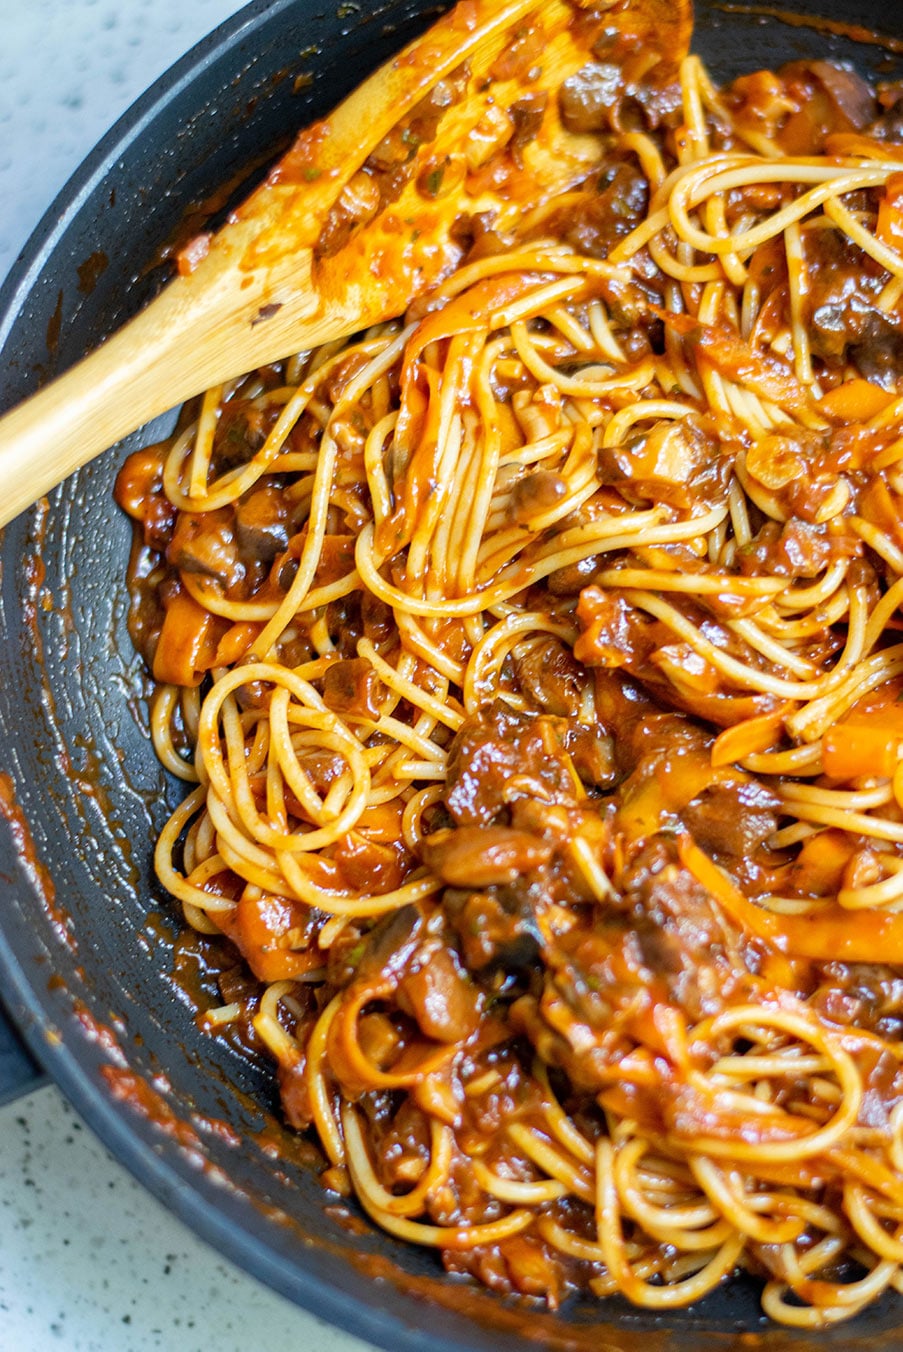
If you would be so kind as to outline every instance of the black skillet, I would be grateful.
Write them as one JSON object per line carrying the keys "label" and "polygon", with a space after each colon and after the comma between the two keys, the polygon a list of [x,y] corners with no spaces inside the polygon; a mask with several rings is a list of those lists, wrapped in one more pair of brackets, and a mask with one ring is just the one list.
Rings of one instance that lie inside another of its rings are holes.
{"label": "black skillet", "polygon": [[[433,1255],[374,1232],[353,1207],[340,1211],[318,1183],[310,1161],[279,1127],[270,1072],[196,1029],[185,987],[192,973],[173,979],[175,920],[149,869],[153,837],[181,792],[159,769],[144,731],[143,676],[126,634],[123,577],[130,532],[111,499],[112,478],[126,451],[154,438],[146,428],[5,529],[0,559],[0,932],[0,993],[31,1052],[119,1159],[188,1224],[247,1270],[327,1320],[389,1349],[513,1349],[535,1340],[549,1347],[619,1352],[755,1347],[768,1352],[826,1348],[889,1352],[901,1347],[903,1307],[894,1297],[842,1328],[808,1336],[766,1326],[751,1282],[737,1281],[689,1312],[656,1319],[621,1304],[574,1301],[554,1315],[443,1278]],[[256,0],[175,66],[117,125],[54,203],[0,294],[0,407],[8,407],[91,348],[153,293],[163,274],[158,253],[196,208],[316,114],[323,112],[429,19],[439,6],[410,0],[320,6],[312,0]],[[873,77],[900,78],[903,62],[879,47],[772,13],[739,13],[712,0],[699,0],[695,46],[718,79],[805,56],[848,60]],[[788,0],[796,11],[903,37],[903,19],[892,0]],[[39,1073],[0,1020],[0,1097]]]}

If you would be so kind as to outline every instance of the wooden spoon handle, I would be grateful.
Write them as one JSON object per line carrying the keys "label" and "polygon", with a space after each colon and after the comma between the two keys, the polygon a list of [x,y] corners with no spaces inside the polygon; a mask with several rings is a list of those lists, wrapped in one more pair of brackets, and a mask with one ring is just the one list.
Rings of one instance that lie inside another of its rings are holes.
{"label": "wooden spoon handle", "polygon": [[[105,345],[3,418],[0,454],[0,526],[4,525],[38,498],[134,428],[162,412],[170,401],[160,364],[171,368],[175,363],[145,350],[136,331],[126,328]],[[178,402],[179,394],[172,389],[172,403]]]}
{"label": "wooden spoon handle", "polygon": [[[193,277],[177,278],[146,308],[94,352],[0,419],[0,526],[5,525],[31,503],[130,432],[211,385],[236,377],[251,366],[273,360],[289,351],[321,341],[324,320],[317,295],[306,285],[303,256],[298,261],[294,304],[267,317],[266,300],[259,295],[250,309],[237,271],[226,269],[213,289]],[[268,332],[257,335],[251,348],[247,337],[256,323]],[[327,336],[337,336],[328,325]]]}
{"label": "wooden spoon handle", "polygon": [[[466,57],[477,55],[487,64],[505,47],[512,25],[540,4],[538,0],[472,0],[442,17],[427,33],[374,73],[326,120],[304,131],[273,173],[215,238],[189,274],[176,279],[139,315],[82,362],[0,420],[0,526],[126,434],[206,388],[304,348],[334,339],[403,309],[410,297],[410,277],[385,268],[380,279],[368,269],[367,249],[358,249],[357,276],[336,259],[325,287],[318,287],[313,270],[313,252],[325,217],[364,158],[433,85]],[[436,249],[434,266],[441,266],[442,249]],[[429,278],[421,267],[420,285]]]}

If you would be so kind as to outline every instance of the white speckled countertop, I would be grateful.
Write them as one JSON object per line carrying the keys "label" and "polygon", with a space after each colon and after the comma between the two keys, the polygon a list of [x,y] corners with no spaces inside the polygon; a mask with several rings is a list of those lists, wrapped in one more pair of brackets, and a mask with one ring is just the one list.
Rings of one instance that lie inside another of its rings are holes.
{"label": "white speckled countertop", "polygon": [[[43,1087],[0,1110],[0,1352],[142,1352],[158,1348],[168,1352],[241,1352],[263,1346],[325,1352],[366,1352],[365,1344],[298,1310],[244,1274],[196,1238],[116,1164],[53,1087]],[[0,0],[0,279],[5,275],[46,207],[96,141],[145,88],[195,42],[241,6],[233,0]]]}

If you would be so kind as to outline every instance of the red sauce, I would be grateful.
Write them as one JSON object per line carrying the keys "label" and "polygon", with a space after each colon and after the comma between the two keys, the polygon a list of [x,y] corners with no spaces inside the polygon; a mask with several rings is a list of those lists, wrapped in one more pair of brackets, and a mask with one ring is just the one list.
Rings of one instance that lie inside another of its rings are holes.
{"label": "red sauce", "polygon": [[57,903],[55,883],[49,870],[38,855],[31,830],[24,812],[16,797],[15,788],[11,775],[0,771],[0,814],[10,829],[22,869],[30,884],[53,923],[58,936],[71,950],[75,951],[75,941],[71,931],[71,923],[67,914]]}
{"label": "red sauce", "polygon": [[[812,28],[812,30],[842,37],[864,44],[878,46],[889,52],[903,55],[903,40],[886,34],[880,34],[862,25],[815,15],[803,15],[777,6],[755,3],[740,3],[735,0],[723,0],[723,2],[714,4],[713,8],[728,13],[755,15],[774,18],[792,27]],[[890,5],[887,12],[889,19],[894,9]]]}
{"label": "red sauce", "polygon": [[109,265],[109,259],[104,252],[97,250],[91,253],[76,269],[78,277],[78,289],[81,294],[86,296],[92,293],[100,277]]}

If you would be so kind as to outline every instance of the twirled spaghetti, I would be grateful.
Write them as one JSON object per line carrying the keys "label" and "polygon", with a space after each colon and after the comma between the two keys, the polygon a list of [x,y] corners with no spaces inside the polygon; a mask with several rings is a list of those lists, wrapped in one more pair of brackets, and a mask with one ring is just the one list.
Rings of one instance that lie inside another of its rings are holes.
{"label": "twirled spaghetti", "polygon": [[[766,1313],[810,1328],[848,1317],[903,1280],[903,512],[903,155],[902,96],[817,62],[749,76],[719,91],[691,55],[672,82],[664,63],[639,61],[621,32],[612,52],[601,10],[594,60],[560,90],[556,115],[577,135],[598,138],[598,164],[557,200],[524,209],[517,232],[501,237],[486,218],[460,220],[461,265],[398,320],[208,392],[167,443],[133,455],[119,477],[119,499],[139,524],[131,572],[134,631],[157,682],[152,733],[164,765],[194,786],[159,840],[156,869],[193,928],[236,945],[252,976],[228,980],[208,1025],[239,1024],[275,1058],[288,1122],[315,1130],[329,1163],[325,1180],[393,1234],[438,1249],[449,1269],[556,1304],[577,1286],[660,1310],[697,1301],[739,1266],[763,1277]],[[545,104],[491,145],[496,183],[548,114]]]}

